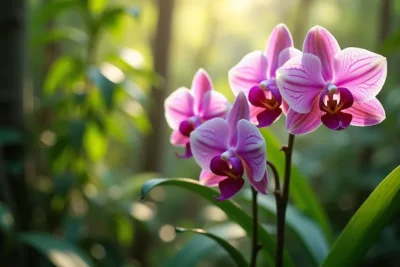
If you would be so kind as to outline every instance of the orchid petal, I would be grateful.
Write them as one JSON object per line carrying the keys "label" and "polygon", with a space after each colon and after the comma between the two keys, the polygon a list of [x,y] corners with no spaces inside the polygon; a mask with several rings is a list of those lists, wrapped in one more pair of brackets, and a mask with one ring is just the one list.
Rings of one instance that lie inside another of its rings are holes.
{"label": "orchid petal", "polygon": [[285,116],[287,115],[289,109],[289,105],[287,103],[283,98],[282,100],[282,110]]}
{"label": "orchid petal", "polygon": [[175,153],[178,158],[184,159],[191,158],[192,156],[191,148],[190,143],[189,141],[185,146],[185,153],[183,155],[176,153]]}
{"label": "orchid petal", "polygon": [[382,122],[386,118],[385,111],[382,105],[377,98],[376,98],[364,103],[354,103],[352,107],[346,109],[346,113],[350,113],[353,117],[352,122],[351,120],[351,125],[358,126],[370,126],[378,124]]}
{"label": "orchid petal", "polygon": [[263,194],[267,194],[268,192],[268,178],[267,171],[265,171],[265,173],[261,181],[257,182],[250,178],[249,177],[249,181],[253,187],[254,188],[260,193]]}
{"label": "orchid petal", "polygon": [[215,200],[222,201],[228,199],[232,197],[238,192],[240,191],[244,184],[244,179],[240,178],[241,179],[228,178],[224,180],[223,180],[219,183],[219,187],[221,192],[220,196],[217,198],[215,195],[214,198]]}
{"label": "orchid petal", "polygon": [[270,36],[266,47],[265,54],[268,60],[267,72],[269,75],[268,79],[275,77],[275,72],[279,66],[279,57],[281,52],[286,48],[293,47],[293,42],[292,37],[286,25],[282,24],[278,24],[273,30]]}
{"label": "orchid petal", "polygon": [[333,35],[326,29],[320,26],[315,26],[309,30],[305,39],[303,46],[303,53],[309,53],[313,54],[319,58],[321,62],[322,70],[322,75],[325,81],[332,81],[334,69],[334,58],[337,53],[340,52],[340,47],[337,41]]}
{"label": "orchid petal", "polygon": [[226,179],[228,178],[225,176],[220,176],[216,175],[210,171],[204,170],[202,170],[200,174],[200,183],[206,186],[218,186],[219,182]]}
{"label": "orchid petal", "polygon": [[356,48],[347,48],[339,52],[335,57],[335,85],[339,87],[345,87],[352,93],[355,102],[366,102],[374,98],[379,93],[383,86],[387,75],[387,63],[386,58],[382,56],[364,49]]}
{"label": "orchid petal", "polygon": [[250,89],[254,86],[267,79],[266,75],[267,65],[267,59],[264,54],[260,51],[255,51],[244,56],[240,62],[231,69],[228,74],[229,76],[229,83],[231,87],[234,94],[237,95],[241,90],[247,94]]}
{"label": "orchid petal", "polygon": [[317,98],[314,103],[310,112],[306,114],[297,113],[293,109],[289,108],[287,115],[286,127],[288,132],[295,135],[301,135],[309,133],[317,129],[321,124],[321,117],[323,113],[319,108],[319,101]]}
{"label": "orchid petal", "polygon": [[196,162],[200,165],[202,169],[210,170],[210,163],[212,158],[218,155],[220,155],[228,149],[229,133],[229,127],[227,123],[224,119],[220,118],[215,118],[204,123],[197,128],[191,133],[190,138],[190,142],[193,156]]}
{"label": "orchid petal", "polygon": [[250,106],[250,120],[253,124],[257,125],[258,123],[257,115],[263,112],[266,109],[263,107],[258,107],[251,105]]}
{"label": "orchid petal", "polygon": [[193,79],[191,89],[193,93],[194,97],[194,109],[197,113],[201,113],[204,109],[203,104],[203,97],[205,94],[213,89],[213,87],[211,79],[208,74],[204,69],[199,69],[196,73]]}
{"label": "orchid petal", "polygon": [[299,50],[295,48],[291,47],[290,47],[283,50],[282,51],[279,55],[279,61],[278,65],[279,67],[283,66],[286,62],[292,58],[297,56],[301,56],[302,54],[303,53]]}
{"label": "orchid petal", "polygon": [[324,125],[333,130],[342,130],[348,127],[350,124],[352,120],[352,115],[344,112],[340,112],[333,114],[327,113],[323,115],[322,114],[321,121],[322,121]]}
{"label": "orchid petal", "polygon": [[175,91],[166,99],[164,104],[165,108],[165,114],[166,120],[169,126],[174,130],[178,130],[181,122],[186,120],[194,115],[193,110],[193,97],[191,94],[189,89],[182,87]]}
{"label": "orchid petal", "polygon": [[189,144],[189,137],[183,135],[179,130],[176,130],[172,132],[170,138],[170,143],[175,146],[185,146],[188,142]]}
{"label": "orchid petal", "polygon": [[266,146],[265,141],[260,132],[253,124],[246,120],[240,120],[237,125],[238,138],[237,145],[235,149],[236,152],[243,161],[246,171],[246,173],[249,179],[254,179],[254,181],[259,182],[263,177],[266,170]]}
{"label": "orchid petal", "polygon": [[257,127],[260,128],[269,126],[278,119],[282,113],[282,109],[278,107],[279,108],[271,109],[273,110],[266,109],[262,112],[257,115],[257,120],[258,122]]}
{"label": "orchid petal", "polygon": [[257,107],[261,107],[265,108],[265,104],[266,100],[271,98],[271,92],[266,90],[261,89],[259,86],[255,86],[249,91],[248,98],[249,102],[254,106]]}
{"label": "orchid petal", "polygon": [[321,62],[315,55],[303,53],[301,57],[294,57],[277,70],[277,76],[276,80],[282,96],[287,103],[295,112],[302,113],[307,113],[311,110],[313,102],[323,89],[325,84],[321,72]]}
{"label": "orchid petal", "polygon": [[218,92],[214,91],[210,91],[206,93],[205,93],[203,97],[203,103],[202,107],[203,107],[202,113],[200,113],[200,116],[205,120],[209,120],[217,117],[226,118],[227,115],[230,107],[230,103],[229,102],[224,95]]}
{"label": "orchid petal", "polygon": [[[246,97],[243,92],[240,92],[237,96],[233,105],[228,115],[226,120],[229,126],[231,135],[230,138],[230,142],[231,146],[235,146],[237,142],[237,126],[238,122],[242,119],[249,120],[250,118],[250,114],[249,105],[247,100]],[[220,132],[220,134],[222,133],[224,132]]]}

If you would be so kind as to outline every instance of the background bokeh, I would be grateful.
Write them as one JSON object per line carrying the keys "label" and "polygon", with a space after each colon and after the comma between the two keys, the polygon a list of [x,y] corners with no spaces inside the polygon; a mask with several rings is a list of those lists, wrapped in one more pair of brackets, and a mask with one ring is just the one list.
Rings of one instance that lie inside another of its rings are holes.
{"label": "background bokeh", "polygon": [[[170,130],[165,123],[163,101],[174,90],[182,86],[189,87],[194,74],[200,67],[206,69],[212,78],[215,89],[223,93],[232,101],[234,97],[229,87],[227,72],[248,52],[264,49],[269,33],[276,24],[285,23],[292,32],[296,48],[301,49],[303,40],[309,28],[315,25],[324,26],[336,37],[341,47],[361,47],[385,55],[388,59],[388,77],[385,85],[378,97],[385,107],[387,119],[379,125],[367,128],[352,127],[336,133],[323,127],[312,133],[296,138],[294,161],[314,190],[328,217],[336,238],[357,209],[379,183],[400,161],[400,81],[395,68],[399,62],[400,34],[399,26],[400,1],[392,0],[108,0],[30,0],[25,3],[26,31],[24,35],[26,52],[23,100],[26,135],[6,125],[1,125],[0,140],[2,148],[19,142],[25,146],[25,160],[8,160],[7,152],[0,157],[2,164],[0,175],[8,184],[2,184],[0,195],[0,258],[10,266],[27,260],[36,266],[52,266],[44,255],[49,255],[67,266],[80,266],[61,252],[76,253],[60,243],[52,243],[51,237],[61,237],[77,247],[98,266],[233,266],[233,262],[212,241],[189,234],[175,234],[174,226],[209,229],[228,239],[246,253],[250,244],[243,231],[228,221],[224,213],[199,197],[180,188],[157,187],[144,200],[140,200],[140,186],[152,177],[183,177],[197,179],[200,170],[192,159],[178,159],[174,154],[183,150],[169,145]],[[396,217],[384,230],[366,255],[362,266],[400,266],[400,216]],[[296,237],[289,236],[288,248],[299,266],[310,266],[310,260]],[[45,252],[40,254],[29,248],[21,259],[14,232],[25,232],[20,239]],[[279,122],[270,127],[282,144],[286,143],[285,123],[282,117]],[[262,215],[272,234],[274,220]],[[248,211],[250,204],[237,197],[237,201]],[[46,248],[46,244],[61,253],[57,254]],[[22,183],[11,180],[11,176],[19,178]]]}

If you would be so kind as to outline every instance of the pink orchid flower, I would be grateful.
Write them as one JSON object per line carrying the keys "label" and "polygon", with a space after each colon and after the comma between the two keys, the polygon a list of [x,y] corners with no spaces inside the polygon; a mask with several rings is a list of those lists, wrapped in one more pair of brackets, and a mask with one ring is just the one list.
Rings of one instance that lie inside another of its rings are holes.
{"label": "pink orchid flower", "polygon": [[193,79],[191,90],[184,87],[182,87],[173,92],[165,101],[165,113],[166,121],[173,131],[170,138],[171,145],[187,147],[184,155],[176,155],[182,158],[188,158],[192,156],[189,139],[190,133],[197,127],[206,121],[218,117],[225,118],[229,110],[230,106],[229,102],[221,93],[214,91],[211,79],[205,70],[199,68]]}
{"label": "pink orchid flower", "polygon": [[280,117],[282,110],[286,115],[287,107],[286,103],[282,99],[275,80],[275,73],[278,68],[283,65],[286,61],[295,56],[301,55],[301,52],[293,47],[293,42],[292,37],[287,27],[283,24],[279,24],[273,30],[269,37],[264,53],[260,51],[255,51],[248,54],[235,66],[229,72],[229,79],[230,85],[235,95],[242,91],[247,95],[251,105],[250,109],[251,117],[251,121],[259,127],[265,127],[270,125]]}
{"label": "pink orchid flower", "polygon": [[226,119],[217,118],[207,121],[191,133],[190,142],[194,159],[200,165],[203,170],[201,174],[200,179],[203,184],[210,185],[218,184],[221,194],[217,200],[225,200],[232,197],[243,187],[244,183],[243,175],[246,174],[252,186],[259,192],[263,194],[267,194],[268,182],[266,167],[266,150],[265,141],[256,126],[249,121],[250,114],[248,102],[243,92],[238,95]]}
{"label": "pink orchid flower", "polygon": [[381,90],[386,78],[387,70],[386,58],[364,49],[356,48],[348,48],[341,50],[338,43],[331,33],[323,27],[315,26],[307,34],[303,47],[303,54],[288,61],[277,71],[277,82],[282,96],[290,107],[287,116],[287,131],[293,134],[305,134],[313,131],[320,126],[321,122],[329,128],[335,130],[341,130],[346,128],[350,125],[357,126],[369,126],[378,124],[385,119],[385,111],[376,96]]}

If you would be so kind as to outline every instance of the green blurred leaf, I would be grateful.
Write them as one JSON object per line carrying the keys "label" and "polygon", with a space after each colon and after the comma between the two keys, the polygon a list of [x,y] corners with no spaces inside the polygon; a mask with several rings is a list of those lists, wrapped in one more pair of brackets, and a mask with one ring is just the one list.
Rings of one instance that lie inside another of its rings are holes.
{"label": "green blurred leaf", "polygon": [[130,245],[132,242],[134,234],[134,230],[132,222],[129,217],[123,215],[119,215],[115,217],[116,229],[116,235],[119,241],[122,245]]}
{"label": "green blurred leaf", "polygon": [[330,252],[322,265],[323,267],[338,266],[357,266],[368,249],[373,243],[379,235],[382,230],[391,219],[400,210],[400,166],[394,170],[383,180],[362,205],[351,219],[339,237],[335,242]]}
{"label": "green blurred leaf", "polygon": [[89,72],[89,76],[94,85],[99,89],[102,96],[103,101],[108,110],[109,110],[113,107],[114,101],[114,95],[117,84],[114,83],[107,78],[101,73],[99,69],[95,68],[91,68]]}
{"label": "green blurred leaf", "polygon": [[249,266],[248,262],[246,260],[241,253],[224,239],[218,236],[201,229],[189,229],[178,227],[176,227],[176,231],[177,233],[184,232],[190,232],[206,236],[212,239],[225,249],[237,265],[237,266],[242,267]]}
{"label": "green blurred leaf", "polygon": [[1,146],[13,144],[20,143],[23,141],[23,138],[22,133],[16,130],[4,128],[0,128],[0,144]]}
{"label": "green blurred leaf", "polygon": [[[212,253],[220,249],[216,242],[207,237],[203,235],[197,235],[191,239],[169,260],[165,266],[172,267],[178,266],[181,267],[188,267],[197,266],[200,260],[204,259],[205,257],[209,258]],[[238,225],[232,224],[222,224],[208,229],[208,232],[213,233],[223,239],[227,241],[235,240],[245,237],[245,233]]]}
{"label": "green blurred leaf", "polygon": [[53,185],[54,183],[54,187],[53,191],[55,195],[59,195],[63,196],[67,195],[67,194],[72,187],[74,183],[74,181],[73,177],[71,173],[62,173],[64,174],[55,175]]}
{"label": "green blurred leaf", "polygon": [[70,141],[70,140],[69,136],[59,136],[57,139],[56,143],[54,145],[51,149],[50,155],[52,160],[55,160],[61,155],[65,148],[69,145]]}
{"label": "green blurred leaf", "polygon": [[96,124],[92,123],[90,123],[87,128],[85,132],[84,141],[84,147],[89,159],[95,162],[103,160],[105,158],[108,148],[108,139],[107,137]]}
{"label": "green blurred leaf", "polygon": [[101,13],[105,8],[107,4],[108,0],[88,0],[87,2],[89,11],[94,15],[97,15]]}
{"label": "green blurred leaf", "polygon": [[398,52],[400,49],[400,30],[398,29],[384,40],[381,45],[380,49],[380,53],[381,53],[387,56],[392,53],[394,52]]}
{"label": "green blurred leaf", "polygon": [[84,65],[81,59],[74,58],[69,56],[62,56],[55,61],[52,66],[45,79],[44,84],[44,92],[47,94],[52,94],[60,87],[67,87],[74,83],[79,78],[82,76]]}
{"label": "green blurred leaf", "polygon": [[64,12],[74,10],[79,10],[83,7],[82,4],[81,0],[52,0],[54,1],[50,1],[44,5],[40,8],[38,10],[34,15],[33,13],[33,24],[36,26],[43,25],[49,20],[57,17]]}
{"label": "green blurred leaf", "polygon": [[112,7],[107,9],[102,13],[98,22],[98,26],[99,28],[116,26],[115,25],[122,14],[123,15],[129,15],[135,18],[139,17],[139,10],[135,8],[131,7]]}
{"label": "green blurred leaf", "polygon": [[79,29],[75,28],[68,27],[64,27],[64,28],[53,29],[49,31],[46,31],[33,37],[32,41],[32,45],[35,46],[41,46],[46,45],[50,43],[65,41],[72,41],[80,45],[84,45],[88,42],[88,38],[87,34]]}
{"label": "green blurred leaf", "polygon": [[[292,165],[290,189],[290,195],[296,207],[303,213],[311,217],[316,221],[323,231],[329,243],[332,241],[332,233],[329,221],[317,197],[312,189],[309,185],[306,179],[296,167]],[[271,131],[266,128],[262,128],[261,132],[265,139],[267,146],[267,152],[268,158],[278,169],[281,173],[280,177],[283,178],[283,173],[285,162],[284,153],[280,151],[281,146],[279,141]]]}
{"label": "green blurred leaf", "polygon": [[78,150],[82,148],[83,142],[83,138],[87,127],[87,123],[85,120],[75,119],[77,120],[73,120],[69,121],[69,128],[68,126],[70,141],[73,147]]}
{"label": "green blurred leaf", "polygon": [[44,233],[25,233],[19,235],[19,242],[30,246],[34,248],[42,254],[57,267],[83,267],[94,266],[92,260],[79,248],[75,246],[67,241],[63,239],[57,238],[48,234]]}
{"label": "green blurred leaf", "polygon": [[[240,225],[247,233],[250,237],[252,232],[252,218],[245,212],[234,202],[232,200],[222,201],[218,201],[214,200],[213,196],[219,194],[211,188],[202,185],[198,182],[194,180],[182,178],[175,178],[173,179],[153,179],[145,183],[142,188],[142,197],[145,197],[150,190],[155,187],[160,185],[181,187],[190,191],[198,195],[211,202],[225,212],[230,219]],[[275,257],[275,250],[276,244],[275,240],[266,230],[263,226],[259,225],[259,235],[260,241],[263,245],[263,249],[268,253],[268,257],[269,265],[273,265]],[[284,266],[293,266],[294,264],[287,253],[285,251],[284,260]]]}
{"label": "green blurred leaf", "polygon": [[12,215],[12,214],[7,206],[1,202],[0,203],[0,231],[7,234],[11,232],[13,230],[14,224],[14,219]]}
{"label": "green blurred leaf", "polygon": [[[293,206],[289,205],[286,211],[286,225],[290,231],[294,233],[301,242],[308,253],[314,262],[315,266],[319,266],[327,255],[329,251],[329,246],[324,234],[318,225],[314,221],[298,212]],[[276,218],[276,203],[275,198],[272,194],[267,196],[258,198],[258,204],[261,209],[269,215],[267,216]],[[252,195],[250,191],[246,191],[244,195],[246,201],[251,202],[252,200]]]}

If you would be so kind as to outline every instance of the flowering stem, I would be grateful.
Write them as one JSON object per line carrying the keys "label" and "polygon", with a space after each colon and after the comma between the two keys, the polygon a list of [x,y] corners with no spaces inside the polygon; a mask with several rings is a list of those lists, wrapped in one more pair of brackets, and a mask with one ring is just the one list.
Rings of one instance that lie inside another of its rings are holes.
{"label": "flowering stem", "polygon": [[258,251],[260,250],[261,246],[258,241],[258,215],[257,196],[257,191],[252,187],[251,186],[252,192],[252,200],[253,220],[253,231],[252,246],[252,250],[250,267],[255,267],[256,265],[256,260]]}
{"label": "flowering stem", "polygon": [[277,208],[277,238],[276,261],[276,267],[283,267],[283,252],[284,248],[285,226],[285,218],[289,195],[291,168],[292,154],[294,143],[294,135],[289,134],[288,145],[282,147],[282,150],[285,154],[285,168],[283,189],[281,192],[278,187],[279,192],[275,192]]}

